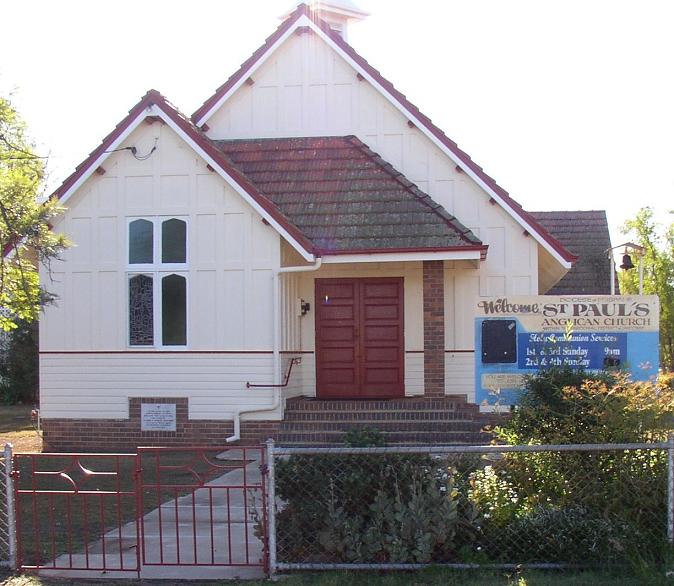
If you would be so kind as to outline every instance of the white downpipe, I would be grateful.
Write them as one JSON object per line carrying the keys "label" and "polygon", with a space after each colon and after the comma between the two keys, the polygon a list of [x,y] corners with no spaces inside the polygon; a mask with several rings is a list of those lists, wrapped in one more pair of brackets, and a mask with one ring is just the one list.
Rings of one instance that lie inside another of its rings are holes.
{"label": "white downpipe", "polygon": [[[281,335],[281,323],[280,274],[285,273],[310,272],[318,270],[322,264],[322,257],[316,257],[313,265],[305,266],[300,266],[282,267],[274,271],[273,276],[273,346],[274,384],[280,384],[281,380],[281,357],[280,353]],[[276,411],[281,403],[282,391],[280,387],[273,388],[274,396],[272,404],[267,406],[250,409],[236,410],[234,413],[234,434],[226,439],[227,444],[240,440],[241,422],[241,415],[248,414],[272,411]]]}

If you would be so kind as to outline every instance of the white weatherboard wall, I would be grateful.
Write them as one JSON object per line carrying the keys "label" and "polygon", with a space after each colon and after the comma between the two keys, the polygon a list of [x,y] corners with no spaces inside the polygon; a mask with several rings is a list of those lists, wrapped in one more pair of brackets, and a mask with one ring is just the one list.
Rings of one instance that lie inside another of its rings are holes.
{"label": "white weatherboard wall", "polygon": [[[355,135],[453,214],[489,247],[486,261],[481,262],[477,270],[460,263],[446,262],[446,348],[449,352],[446,360],[447,392],[474,395],[474,383],[470,374],[474,359],[473,352],[450,353],[474,349],[473,308],[477,296],[538,294],[538,245],[506,211],[490,202],[490,197],[464,173],[457,171],[455,163],[416,128],[367,81],[359,81],[355,70],[315,34],[290,35],[284,44],[251,76],[255,83],[242,85],[208,121],[208,135],[215,139],[302,136]],[[407,353],[408,394],[422,393],[423,356]],[[408,350],[422,350],[422,313],[417,321],[406,318],[406,344]],[[303,327],[303,350],[308,348],[310,327]],[[303,325],[314,321],[303,318]]]}
{"label": "white weatherboard wall", "polygon": [[[63,262],[54,263],[52,275],[42,274],[47,289],[59,295],[55,305],[47,307],[41,322],[41,410],[44,418],[128,418],[128,397],[189,397],[190,418],[231,419],[234,408],[259,407],[272,403],[271,390],[245,390],[245,382],[273,383],[272,328],[272,274],[279,265],[280,236],[218,176],[206,168],[206,164],[169,127],[157,122],[150,125],[142,123],[121,146],[136,146],[139,155],[148,153],[157,140],[157,151],[145,161],[138,161],[127,150],[113,154],[104,163],[105,175],[93,175],[67,202],[68,210],[54,228],[67,234],[75,245],[63,254]],[[141,217],[178,217],[188,221],[188,348],[167,352],[146,347],[139,351],[128,347],[127,219]],[[270,419],[266,413],[257,417]]]}

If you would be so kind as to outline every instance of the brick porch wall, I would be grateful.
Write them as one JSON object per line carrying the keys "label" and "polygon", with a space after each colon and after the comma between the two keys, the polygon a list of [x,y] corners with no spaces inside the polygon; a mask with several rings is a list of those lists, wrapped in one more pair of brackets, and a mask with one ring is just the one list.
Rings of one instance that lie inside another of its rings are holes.
{"label": "brick porch wall", "polygon": [[[133,452],[139,446],[189,446],[226,445],[225,439],[233,434],[233,421],[221,420],[188,420],[188,398],[154,398],[129,398],[129,419],[85,419],[47,418],[42,420],[44,443],[44,451],[57,452],[61,451],[86,452],[98,451],[103,452]],[[141,431],[140,419],[141,403],[159,403],[176,404],[176,432]],[[270,437],[277,439],[280,421],[241,421],[241,440],[233,445],[254,445],[265,441]]]}
{"label": "brick porch wall", "polygon": [[423,302],[424,324],[424,397],[442,397],[445,393],[445,362],[444,358],[445,342],[444,291],[444,261],[423,261]]}

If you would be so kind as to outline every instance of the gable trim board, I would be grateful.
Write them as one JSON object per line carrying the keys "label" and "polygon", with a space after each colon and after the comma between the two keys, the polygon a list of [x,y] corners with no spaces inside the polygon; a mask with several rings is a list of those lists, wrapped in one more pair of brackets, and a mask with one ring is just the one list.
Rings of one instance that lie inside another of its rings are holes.
{"label": "gable trim board", "polygon": [[269,58],[284,41],[297,30],[305,27],[314,32],[374,87],[399,111],[421,130],[428,139],[443,152],[489,195],[566,270],[570,269],[578,257],[570,252],[513,199],[440,129],[348,44],[339,34],[332,31],[327,23],[316,16],[306,4],[300,4],[254,54],[192,115],[192,120],[199,128],[204,127],[210,118]]}

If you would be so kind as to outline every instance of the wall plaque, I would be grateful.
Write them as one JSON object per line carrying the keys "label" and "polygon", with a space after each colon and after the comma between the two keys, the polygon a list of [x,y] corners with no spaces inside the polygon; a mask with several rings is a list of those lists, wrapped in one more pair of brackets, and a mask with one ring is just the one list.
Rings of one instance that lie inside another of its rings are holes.
{"label": "wall plaque", "polygon": [[176,404],[172,403],[141,403],[141,431],[163,431],[176,432]]}

